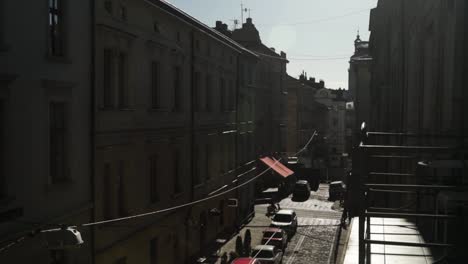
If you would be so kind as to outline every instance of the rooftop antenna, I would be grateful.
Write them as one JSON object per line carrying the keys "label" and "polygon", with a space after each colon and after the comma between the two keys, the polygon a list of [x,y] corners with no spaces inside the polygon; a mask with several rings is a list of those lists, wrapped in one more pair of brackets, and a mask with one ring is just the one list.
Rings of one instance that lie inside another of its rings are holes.
{"label": "rooftop antenna", "polygon": [[241,3],[241,20],[242,22],[240,23],[244,23],[243,13],[245,12],[249,12],[249,18],[250,16],[250,9],[244,8],[244,6],[242,2]]}
{"label": "rooftop antenna", "polygon": [[230,21],[234,22],[233,23],[233,30],[237,29],[238,23],[239,25],[239,20],[237,19],[231,19]]}
{"label": "rooftop antenna", "polygon": [[253,10],[249,8],[248,10],[246,7],[245,11],[246,9],[246,13],[248,11],[248,18],[251,18],[251,10]]}
{"label": "rooftop antenna", "polygon": [[244,22],[243,15],[244,10],[243,3],[241,0],[241,23],[243,23]]}

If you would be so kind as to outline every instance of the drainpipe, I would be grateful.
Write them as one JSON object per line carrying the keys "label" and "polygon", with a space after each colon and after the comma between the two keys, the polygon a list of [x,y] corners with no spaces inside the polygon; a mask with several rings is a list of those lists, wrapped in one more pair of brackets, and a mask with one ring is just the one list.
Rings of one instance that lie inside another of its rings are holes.
{"label": "drainpipe", "polygon": [[[239,134],[239,106],[240,88],[241,84],[240,77],[241,75],[240,58],[242,56],[241,52],[236,58],[236,69],[237,67],[236,81],[235,112],[236,110],[235,117],[236,123],[235,144],[235,153],[234,158],[235,166],[233,167],[238,168],[239,152],[238,154]],[[240,225],[239,216],[239,207],[241,206],[240,201],[240,194],[239,189],[236,189],[236,197],[238,200],[238,206],[236,209],[236,225],[238,226]],[[237,178],[237,171],[238,171],[236,168],[235,173],[235,177]],[[238,185],[238,181],[236,181],[236,188]]]}
{"label": "drainpipe", "polygon": [[[195,52],[194,45],[195,43],[194,30],[191,31],[190,56],[190,108],[190,151],[191,155],[190,162],[191,175],[190,192],[190,201],[194,201],[195,198],[194,193],[195,174],[196,176],[194,158],[196,154],[194,150],[195,150],[195,127],[194,123],[195,113],[195,93],[194,88],[195,84],[194,80],[195,72],[194,62],[195,58]],[[190,227],[189,223],[186,223],[185,240],[185,255],[186,263],[189,263],[190,251],[189,243],[188,242],[190,238],[189,234],[190,232]],[[189,207],[187,214],[190,218],[192,207]]]}
{"label": "drainpipe", "polygon": [[[90,139],[90,171],[91,201],[93,205],[91,210],[91,214],[90,216],[92,221],[96,221],[95,216],[95,173],[95,136],[94,138],[95,130],[95,110],[96,106],[95,83],[95,44],[96,40],[95,35],[95,24],[96,20],[95,9],[95,0],[89,0],[91,19],[90,31],[91,35],[90,40],[91,55],[90,60],[90,105],[90,129],[89,133]],[[90,238],[91,260],[91,264],[95,264],[95,245],[94,241],[95,237],[95,227],[91,225],[90,230]]]}

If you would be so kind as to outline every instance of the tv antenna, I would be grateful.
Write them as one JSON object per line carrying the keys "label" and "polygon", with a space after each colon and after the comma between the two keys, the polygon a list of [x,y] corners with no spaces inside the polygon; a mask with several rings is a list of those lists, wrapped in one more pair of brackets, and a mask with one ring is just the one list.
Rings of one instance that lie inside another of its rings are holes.
{"label": "tv antenna", "polygon": [[237,19],[231,19],[230,21],[234,22],[233,23],[233,30],[237,29],[237,27],[239,24],[239,20]]}

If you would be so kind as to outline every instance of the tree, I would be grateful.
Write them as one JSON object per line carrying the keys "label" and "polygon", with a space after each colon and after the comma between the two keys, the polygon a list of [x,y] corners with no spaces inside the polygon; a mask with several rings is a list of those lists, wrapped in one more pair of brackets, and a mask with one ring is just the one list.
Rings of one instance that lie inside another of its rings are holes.
{"label": "tree", "polygon": [[244,250],[245,256],[246,256],[250,255],[251,249],[251,233],[250,229],[247,229],[245,233],[244,242]]}
{"label": "tree", "polygon": [[235,248],[236,252],[239,256],[243,256],[243,250],[244,252],[243,247],[242,238],[239,236],[237,236],[236,241],[236,246]]}

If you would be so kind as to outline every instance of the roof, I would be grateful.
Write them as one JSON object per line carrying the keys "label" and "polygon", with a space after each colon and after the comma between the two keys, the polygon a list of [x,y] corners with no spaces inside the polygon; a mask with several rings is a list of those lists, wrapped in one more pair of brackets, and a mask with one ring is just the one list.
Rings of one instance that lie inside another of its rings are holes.
{"label": "roof", "polygon": [[283,209],[279,210],[276,214],[293,214],[294,212],[293,210],[289,209]]}
{"label": "roof", "polygon": [[309,183],[305,180],[299,180],[295,183],[298,184],[307,184]]}
{"label": "roof", "polygon": [[280,232],[284,231],[282,229],[273,227],[268,227],[270,228],[266,228],[263,232]]}
{"label": "roof", "polygon": [[259,159],[277,173],[286,178],[287,177],[293,174],[294,172],[285,166],[280,162],[274,158],[266,157],[262,158]]}
{"label": "roof", "polygon": [[270,250],[270,251],[274,249],[276,247],[272,245],[258,245],[254,247],[254,250],[266,250],[264,251]]}
{"label": "roof", "polygon": [[256,263],[258,262],[253,262],[257,259],[253,258],[248,257],[244,258],[237,258],[231,263],[240,264],[249,264]]}
{"label": "roof", "polygon": [[255,53],[247,49],[240,44],[219,32],[186,13],[180,9],[169,3],[165,1],[157,0],[145,0],[146,2],[151,4],[162,9],[167,12],[175,16],[185,22],[201,30],[201,31],[238,50],[249,54],[258,57]]}

